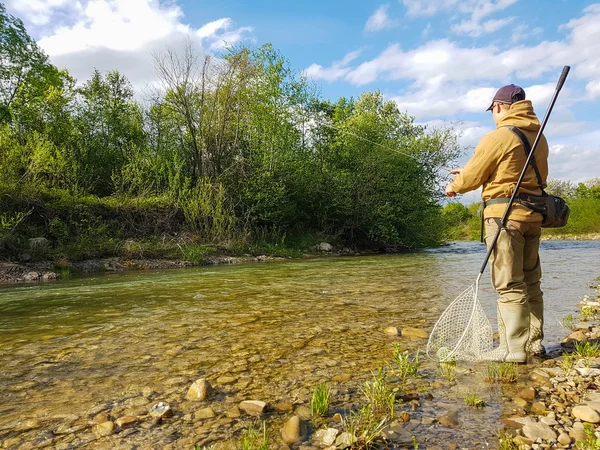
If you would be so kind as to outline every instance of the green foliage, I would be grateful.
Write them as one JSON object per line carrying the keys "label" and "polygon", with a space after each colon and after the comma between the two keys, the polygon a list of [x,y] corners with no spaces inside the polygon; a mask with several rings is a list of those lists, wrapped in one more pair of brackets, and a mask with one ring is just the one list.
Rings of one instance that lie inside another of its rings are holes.
{"label": "green foliage", "polygon": [[498,381],[502,383],[513,383],[517,381],[519,375],[518,368],[518,364],[510,362],[490,362],[487,366],[487,376],[486,381],[493,382]]}
{"label": "green foliage", "polygon": [[514,442],[511,434],[505,431],[501,431],[498,436],[498,450],[519,450],[519,445]]}
{"label": "green foliage", "polygon": [[[600,233],[600,179],[595,178],[580,184],[576,187],[569,181],[553,180],[549,181],[547,191],[566,199],[571,211],[567,225],[561,228],[545,228],[542,235],[554,237],[592,235]],[[459,203],[452,203],[446,205],[443,210],[444,227],[446,239],[451,240],[474,240],[479,239],[480,233],[481,220],[477,213],[480,203],[474,203],[465,208]]]}
{"label": "green foliage", "polygon": [[456,381],[457,375],[456,365],[457,366],[456,360],[452,360],[447,362],[443,362],[439,364],[438,371],[442,377],[446,379],[448,383],[452,383]]}
{"label": "green foliage", "polygon": [[589,341],[585,341],[583,342],[576,342],[574,348],[574,353],[580,358],[586,358],[584,359],[592,358],[600,356],[600,344],[596,343],[593,343]]}
{"label": "green foliage", "polygon": [[562,358],[559,362],[559,367],[560,367],[568,374],[574,367],[578,359],[577,355],[565,353],[566,354],[563,354]]}
{"label": "green foliage", "polygon": [[[153,93],[151,104],[146,107],[136,103],[133,88],[125,76],[117,71],[95,72],[78,86],[68,72],[54,67],[25,30],[23,23],[0,6],[0,167],[3,185],[14,193],[10,206],[1,213],[15,216],[25,205],[37,205],[47,222],[28,216],[16,241],[23,243],[29,234],[49,237],[67,257],[88,257],[112,254],[137,255],[143,248],[127,249],[124,242],[133,237],[141,241],[153,222],[166,232],[190,232],[202,243],[235,242],[251,251],[289,255],[288,245],[304,250],[306,244],[289,240],[296,236],[325,236],[350,245],[380,250],[410,249],[439,244],[444,239],[443,214],[438,204],[441,167],[449,165],[460,153],[454,127],[432,129],[418,124],[379,92],[363,93],[358,99],[319,100],[314,86],[291,68],[288,61],[269,44],[254,48],[231,48],[222,60],[197,54],[190,43],[180,54],[171,49],[155,56],[156,71],[164,89]],[[143,202],[156,198],[167,200],[165,220],[149,213]]]}
{"label": "green foliage", "polygon": [[369,381],[366,381],[362,389],[362,393],[367,399],[373,411],[378,412],[389,412],[389,416],[393,417],[395,412],[394,408],[395,404],[395,392],[389,388],[385,380],[384,375],[381,369],[378,374],[374,375],[373,379]]}
{"label": "green foliage", "polygon": [[370,404],[362,407],[358,411],[350,413],[349,417],[343,417],[342,424],[344,431],[350,434],[352,441],[351,448],[358,450],[365,450],[373,448],[374,444],[387,424],[387,418],[378,419],[373,410]]}
{"label": "green foliage", "polygon": [[266,427],[266,421],[261,421],[263,422],[253,424],[248,428],[242,432],[240,440],[242,450],[268,450],[269,446],[269,436]]}
{"label": "green foliage", "polygon": [[486,406],[486,403],[484,399],[478,396],[474,393],[468,393],[465,397],[464,399],[467,406],[471,406],[477,408],[482,408]]}
{"label": "green foliage", "polygon": [[575,323],[575,319],[572,313],[564,316],[560,323],[563,327],[571,330],[574,331]]}
{"label": "green foliage", "polygon": [[310,397],[310,407],[311,413],[313,417],[321,417],[326,415],[328,411],[330,402],[330,389],[329,385],[325,384],[318,384],[314,389]]}
{"label": "green foliage", "polygon": [[395,372],[404,380],[409,376],[415,376],[418,374],[419,366],[419,351],[413,356],[410,355],[408,351],[402,351],[400,344],[396,343],[394,346],[394,358],[392,362],[392,367]]}
{"label": "green foliage", "polygon": [[584,429],[586,436],[586,440],[577,442],[576,447],[583,450],[600,450],[600,438],[595,436],[596,430],[593,424],[588,423],[584,423]]}

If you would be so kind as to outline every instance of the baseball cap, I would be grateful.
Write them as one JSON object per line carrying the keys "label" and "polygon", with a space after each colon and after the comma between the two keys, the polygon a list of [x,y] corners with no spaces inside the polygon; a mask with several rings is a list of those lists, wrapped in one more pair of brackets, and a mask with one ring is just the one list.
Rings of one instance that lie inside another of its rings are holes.
{"label": "baseball cap", "polygon": [[521,87],[513,84],[512,84],[501,87],[496,93],[489,108],[485,111],[490,111],[495,103],[511,104],[518,101],[525,100],[526,97],[525,92]]}

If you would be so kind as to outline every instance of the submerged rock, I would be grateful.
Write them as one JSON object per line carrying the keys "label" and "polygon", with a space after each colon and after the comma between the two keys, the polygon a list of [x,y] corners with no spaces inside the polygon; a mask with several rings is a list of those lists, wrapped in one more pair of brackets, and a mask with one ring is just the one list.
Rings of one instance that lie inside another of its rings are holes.
{"label": "submerged rock", "polygon": [[266,403],[262,401],[256,400],[248,400],[242,401],[239,405],[239,409],[250,415],[258,415],[258,416],[262,415],[266,407]]}
{"label": "submerged rock", "polygon": [[401,329],[401,336],[406,337],[413,337],[417,338],[428,339],[429,337],[429,333],[424,330],[418,328],[410,327],[405,327]]}
{"label": "submerged rock", "polygon": [[287,444],[292,444],[298,441],[303,439],[305,437],[307,428],[303,421],[297,416],[292,416],[289,420],[285,422],[281,430],[281,434],[283,441]]}

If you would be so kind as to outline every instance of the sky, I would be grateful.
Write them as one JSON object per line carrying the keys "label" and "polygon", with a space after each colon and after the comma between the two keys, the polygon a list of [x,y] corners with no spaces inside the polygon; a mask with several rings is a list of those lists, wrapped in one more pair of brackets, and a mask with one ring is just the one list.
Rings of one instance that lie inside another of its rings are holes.
{"label": "sky", "polygon": [[[35,38],[56,66],[68,69],[80,82],[89,79],[95,67],[102,71],[117,69],[127,76],[140,93],[156,79],[151,55],[168,47],[176,48],[190,37],[199,50],[221,56],[226,45],[243,44],[253,46],[270,42],[289,60],[291,67],[315,81],[322,97],[334,100],[341,96],[359,96],[362,92],[378,90],[419,122],[434,127],[454,123],[461,134],[460,141],[467,150],[459,165],[465,163],[479,139],[495,127],[491,115],[485,111],[497,89],[506,84],[514,83],[522,86],[541,120],[545,113],[564,64],[571,66],[571,72],[554,108],[545,131],[550,144],[550,178],[580,182],[600,175],[600,3],[583,0],[390,0],[386,2],[359,0],[210,0],[4,0],[8,12],[22,19],[30,35]],[[473,192],[462,199],[475,201],[479,194]]]}

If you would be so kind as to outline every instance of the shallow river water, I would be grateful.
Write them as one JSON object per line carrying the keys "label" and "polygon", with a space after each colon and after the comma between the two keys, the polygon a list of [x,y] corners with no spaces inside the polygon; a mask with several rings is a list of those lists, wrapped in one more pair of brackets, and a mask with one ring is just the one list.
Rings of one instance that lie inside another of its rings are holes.
{"label": "shallow river water", "polygon": [[[0,448],[181,448],[193,448],[196,441],[205,444],[229,442],[231,449],[252,420],[244,415],[234,419],[223,414],[243,400],[263,400],[272,406],[265,417],[274,437],[289,414],[287,406],[308,405],[309,394],[317,383],[328,382],[333,387],[332,408],[342,413],[363,402],[360,387],[391,358],[394,342],[409,351],[424,350],[427,341],[385,334],[385,327],[415,327],[429,331],[445,306],[474,281],[485,253],[480,243],[458,243],[438,249],[405,255],[316,259],[175,270],[97,275],[45,284],[11,286],[0,288]],[[502,410],[497,401],[503,394],[499,387],[486,386],[476,368],[462,374],[456,384],[438,380],[434,363],[425,361],[422,368],[433,396],[416,408],[397,406],[413,415],[405,430],[427,446],[457,442],[461,448],[494,448]],[[576,305],[589,290],[586,285],[600,274],[600,241],[543,241],[541,252],[547,321],[545,345],[556,347],[566,332],[557,324],[564,315],[577,312]],[[160,424],[141,421],[104,438],[93,433],[88,421],[101,411],[114,419],[126,415],[143,416],[158,400],[170,404],[176,415]],[[199,403],[184,399],[192,381],[204,377],[216,388],[209,401]],[[441,415],[447,408],[459,408],[460,426],[451,429],[422,419]],[[477,390],[491,405],[479,411],[465,409],[463,399],[466,388]],[[491,315],[495,310],[495,297],[486,274],[479,293]],[[195,411],[211,405],[217,417],[205,419],[196,418]]]}

